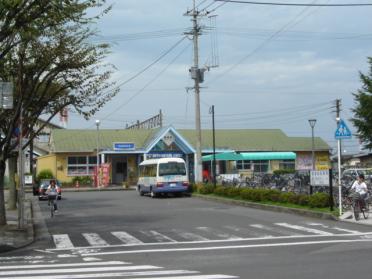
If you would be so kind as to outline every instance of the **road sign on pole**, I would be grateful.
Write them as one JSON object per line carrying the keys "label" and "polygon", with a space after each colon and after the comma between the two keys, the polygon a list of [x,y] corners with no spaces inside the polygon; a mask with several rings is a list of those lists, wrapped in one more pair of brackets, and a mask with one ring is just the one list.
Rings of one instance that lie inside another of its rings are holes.
{"label": "road sign on pole", "polygon": [[335,139],[350,139],[352,136],[350,129],[348,127],[345,122],[341,119],[338,124],[337,128],[335,132]]}

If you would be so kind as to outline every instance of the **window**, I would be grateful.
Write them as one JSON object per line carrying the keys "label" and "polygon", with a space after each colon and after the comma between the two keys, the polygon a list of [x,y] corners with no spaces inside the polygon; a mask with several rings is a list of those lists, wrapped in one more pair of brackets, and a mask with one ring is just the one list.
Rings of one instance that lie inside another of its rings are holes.
{"label": "window", "polygon": [[94,172],[94,168],[96,165],[97,160],[96,156],[69,156],[67,159],[68,164],[67,169],[67,175],[70,176],[83,176],[92,175]]}
{"label": "window", "polygon": [[240,170],[250,170],[251,168],[251,161],[245,160],[239,160],[241,161],[237,161],[237,169]]}
{"label": "window", "polygon": [[185,164],[183,163],[173,162],[169,162],[167,163],[163,163],[159,164],[159,176],[172,175],[186,175],[186,171]]}
{"label": "window", "polygon": [[264,172],[268,172],[269,166],[269,161],[267,160],[257,160],[259,161],[254,161],[254,172],[259,172],[263,173]]}
{"label": "window", "polygon": [[281,160],[279,163],[279,168],[281,169],[294,170],[295,168],[295,160]]}

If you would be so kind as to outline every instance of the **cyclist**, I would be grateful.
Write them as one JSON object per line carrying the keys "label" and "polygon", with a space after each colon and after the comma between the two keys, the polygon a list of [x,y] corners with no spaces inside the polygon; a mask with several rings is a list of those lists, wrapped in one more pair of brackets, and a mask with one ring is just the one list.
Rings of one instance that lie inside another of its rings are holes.
{"label": "cyclist", "polygon": [[55,212],[58,212],[57,207],[57,202],[56,202],[58,195],[58,187],[55,180],[50,180],[50,185],[48,187],[46,192],[48,196],[48,204],[49,206],[52,199],[54,202],[54,208]]}
{"label": "cyclist", "polygon": [[366,184],[364,181],[364,176],[363,174],[359,174],[357,179],[353,184],[351,188],[351,190],[354,190],[356,194],[356,195],[353,196],[354,201],[358,200],[359,198],[361,201],[361,205],[364,209],[365,205],[365,199],[367,198],[368,194],[368,189]]}

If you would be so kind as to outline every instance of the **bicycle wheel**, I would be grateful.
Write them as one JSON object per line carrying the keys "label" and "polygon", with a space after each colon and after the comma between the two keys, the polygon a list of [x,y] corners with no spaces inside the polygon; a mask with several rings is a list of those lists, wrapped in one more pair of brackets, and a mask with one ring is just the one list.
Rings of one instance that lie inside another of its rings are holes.
{"label": "bicycle wheel", "polygon": [[50,206],[51,218],[55,217],[54,216],[54,201],[51,201]]}
{"label": "bicycle wheel", "polygon": [[366,201],[365,206],[365,207],[362,211],[364,219],[367,219],[369,216],[369,205]]}
{"label": "bicycle wheel", "polygon": [[353,207],[353,211],[355,219],[355,220],[359,220],[360,218],[360,204],[357,200],[357,202],[354,202]]}

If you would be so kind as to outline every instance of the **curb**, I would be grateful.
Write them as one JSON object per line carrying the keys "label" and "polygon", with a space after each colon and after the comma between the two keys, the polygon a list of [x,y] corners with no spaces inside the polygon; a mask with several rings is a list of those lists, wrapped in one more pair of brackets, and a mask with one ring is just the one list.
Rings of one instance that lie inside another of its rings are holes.
{"label": "curb", "polygon": [[290,208],[274,205],[270,205],[262,204],[246,201],[232,200],[218,197],[208,196],[201,195],[193,193],[193,197],[195,197],[207,200],[214,201],[232,205],[236,205],[253,208],[257,209],[268,210],[278,212],[288,213],[295,214],[303,216],[316,218],[323,219],[339,221],[339,218],[333,215],[328,213],[316,212],[303,209]]}

